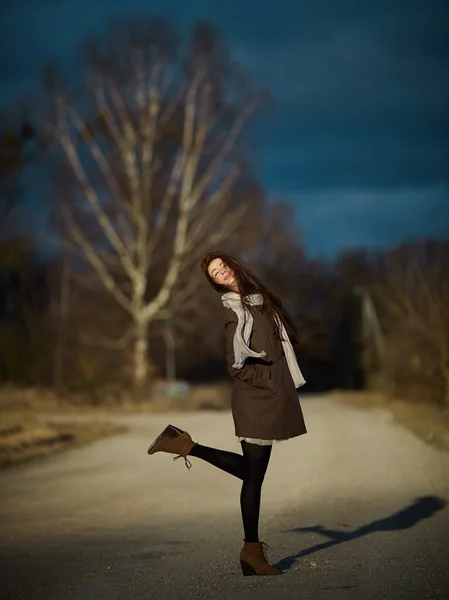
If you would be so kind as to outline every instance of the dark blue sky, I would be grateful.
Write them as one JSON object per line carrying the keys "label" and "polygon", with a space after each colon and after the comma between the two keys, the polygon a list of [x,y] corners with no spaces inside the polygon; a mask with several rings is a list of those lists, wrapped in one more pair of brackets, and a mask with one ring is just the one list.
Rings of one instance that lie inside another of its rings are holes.
{"label": "dark blue sky", "polygon": [[257,137],[261,177],[269,195],[283,197],[296,206],[297,218],[310,254],[331,256],[340,250],[356,246],[391,245],[412,237],[449,236],[449,3],[445,0],[286,0],[282,2],[187,0],[4,0],[1,12],[0,96],[3,107],[14,101],[34,88],[46,59],[56,59],[70,69],[76,43],[85,33],[102,29],[108,16],[138,12],[172,16],[184,27],[198,18],[211,20],[221,28],[235,58],[246,66],[256,85],[270,88],[274,101],[274,110],[257,123]]}

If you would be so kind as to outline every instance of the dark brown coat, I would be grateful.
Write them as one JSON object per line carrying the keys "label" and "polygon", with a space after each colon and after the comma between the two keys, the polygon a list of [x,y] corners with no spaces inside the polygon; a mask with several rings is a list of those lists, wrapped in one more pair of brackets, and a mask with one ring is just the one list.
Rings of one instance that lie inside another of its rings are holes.
{"label": "dark brown coat", "polygon": [[231,308],[225,308],[226,354],[228,372],[234,379],[231,404],[236,436],[262,439],[279,440],[295,437],[306,433],[306,427],[298,397],[283,350],[282,343],[276,335],[266,312],[262,306],[251,306],[250,310],[254,320],[249,347],[258,352],[263,350],[267,353],[265,359],[247,358],[243,367],[238,369],[232,367],[234,362],[233,339],[237,324],[237,316]]}

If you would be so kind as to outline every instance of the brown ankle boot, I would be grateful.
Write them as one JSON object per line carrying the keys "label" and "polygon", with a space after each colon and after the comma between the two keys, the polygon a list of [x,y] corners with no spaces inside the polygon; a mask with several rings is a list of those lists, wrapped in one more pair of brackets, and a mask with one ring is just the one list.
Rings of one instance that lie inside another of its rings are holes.
{"label": "brown ankle boot", "polygon": [[256,575],[277,575],[281,573],[280,571],[268,563],[266,555],[266,549],[271,547],[263,542],[253,542],[251,543],[245,542],[240,554],[240,561],[243,575],[247,576]]}
{"label": "brown ankle boot", "polygon": [[147,453],[151,455],[160,451],[179,455],[173,458],[173,460],[183,457],[185,461],[186,466],[190,471],[191,465],[190,461],[186,458],[195,444],[188,433],[172,425],[168,425],[160,435],[153,441],[148,450]]}

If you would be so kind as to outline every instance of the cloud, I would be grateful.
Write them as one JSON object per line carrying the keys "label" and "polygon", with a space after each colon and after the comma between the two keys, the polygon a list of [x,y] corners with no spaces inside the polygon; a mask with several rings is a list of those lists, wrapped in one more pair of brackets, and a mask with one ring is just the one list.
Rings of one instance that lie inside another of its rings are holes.
{"label": "cloud", "polygon": [[236,59],[246,68],[256,87],[268,87],[273,94],[274,112],[261,111],[252,128],[262,181],[267,189],[290,199],[298,209],[299,218],[312,252],[334,252],[340,245],[393,243],[407,235],[441,235],[444,212],[448,205],[449,169],[449,46],[447,42],[448,0],[378,0],[369,3],[358,0],[315,0],[311,2],[283,1],[282,10],[274,11],[272,5],[255,0],[221,3],[204,0],[152,0],[140,0],[14,0],[1,15],[0,97],[5,106],[37,83],[45,60],[56,58],[67,71],[72,68],[77,44],[86,32],[102,30],[109,15],[139,13],[171,16],[184,27],[198,18],[209,19],[217,24]]}
{"label": "cloud", "polygon": [[237,54],[243,64],[248,64],[258,85],[267,85],[273,94],[276,107],[275,118],[257,123],[257,136],[268,141],[261,167],[265,182],[290,187],[295,179],[304,189],[354,185],[370,188],[434,185],[449,181],[448,157],[449,152],[449,48],[445,24],[449,18],[448,5],[434,0],[425,6],[419,2],[389,4],[389,10],[384,2],[372,3],[368,12],[365,3],[359,3],[349,15],[350,2],[343,2],[341,12],[324,13],[321,25],[312,19],[313,27],[309,30],[307,18],[299,27],[298,35],[279,38],[278,43],[246,42],[237,47]]}
{"label": "cloud", "polygon": [[418,189],[406,188],[392,191],[383,189],[367,191],[353,188],[305,193],[287,193],[286,198],[297,208],[298,224],[303,234],[306,245],[312,255],[333,255],[337,250],[361,247],[383,247],[393,245],[407,239],[436,236],[441,237],[449,237],[449,188],[445,186]]}
{"label": "cloud", "polygon": [[264,154],[260,156],[262,176],[266,185],[288,189],[295,187],[305,191],[353,186],[366,189],[416,187],[428,186],[449,183],[449,177],[447,159],[449,155],[449,140],[420,135],[411,131],[402,136],[393,131],[349,132],[345,135],[327,132],[324,128],[314,135],[310,133],[286,138],[272,136]]}

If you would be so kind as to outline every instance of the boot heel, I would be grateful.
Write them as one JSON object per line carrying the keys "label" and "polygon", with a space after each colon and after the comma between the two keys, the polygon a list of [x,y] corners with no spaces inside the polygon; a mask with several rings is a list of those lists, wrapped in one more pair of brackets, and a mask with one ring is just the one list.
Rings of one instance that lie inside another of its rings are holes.
{"label": "boot heel", "polygon": [[244,576],[252,576],[256,575],[256,573],[254,569],[247,563],[243,561],[240,561],[242,572]]}

